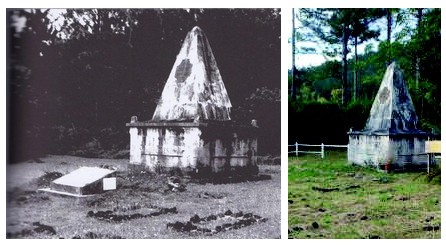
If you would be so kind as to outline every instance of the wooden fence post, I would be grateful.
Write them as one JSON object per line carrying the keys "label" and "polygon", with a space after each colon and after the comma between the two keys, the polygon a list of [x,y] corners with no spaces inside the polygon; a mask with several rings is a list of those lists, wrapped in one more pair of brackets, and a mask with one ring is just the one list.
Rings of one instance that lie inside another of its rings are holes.
{"label": "wooden fence post", "polygon": [[321,157],[323,160],[324,156],[324,145],[322,142],[321,147]]}
{"label": "wooden fence post", "polygon": [[427,173],[431,172],[430,171],[430,161],[431,161],[430,157],[430,153],[427,153],[428,160],[427,163]]}
{"label": "wooden fence post", "polygon": [[296,141],[295,146],[296,149],[295,154],[297,158],[298,156],[298,144]]}

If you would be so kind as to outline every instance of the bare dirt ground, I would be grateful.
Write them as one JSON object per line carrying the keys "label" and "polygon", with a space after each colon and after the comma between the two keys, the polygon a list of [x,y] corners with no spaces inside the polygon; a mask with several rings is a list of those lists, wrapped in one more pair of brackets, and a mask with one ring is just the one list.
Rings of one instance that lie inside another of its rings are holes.
{"label": "bare dirt ground", "polygon": [[[92,159],[68,156],[48,156],[35,161],[19,163],[7,166],[7,238],[130,238],[134,239],[159,238],[280,238],[280,165],[260,165],[260,174],[269,175],[271,179],[222,184],[202,183],[184,177],[180,178],[186,189],[181,191],[172,191],[167,185],[168,172],[156,174],[143,172],[129,174],[127,170],[128,160]],[[76,198],[36,191],[40,188],[47,187],[52,179],[70,172],[82,166],[100,166],[105,165],[118,168],[117,189],[92,197]]]}

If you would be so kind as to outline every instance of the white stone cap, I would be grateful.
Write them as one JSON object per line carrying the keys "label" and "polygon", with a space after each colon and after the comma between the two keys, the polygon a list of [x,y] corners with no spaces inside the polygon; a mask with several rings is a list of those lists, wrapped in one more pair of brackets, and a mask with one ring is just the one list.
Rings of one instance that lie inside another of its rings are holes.
{"label": "white stone cap", "polygon": [[82,167],[78,169],[53,181],[53,183],[57,184],[70,186],[77,187],[83,187],[89,184],[101,179],[114,172],[116,171],[114,170],[107,169],[95,167]]}

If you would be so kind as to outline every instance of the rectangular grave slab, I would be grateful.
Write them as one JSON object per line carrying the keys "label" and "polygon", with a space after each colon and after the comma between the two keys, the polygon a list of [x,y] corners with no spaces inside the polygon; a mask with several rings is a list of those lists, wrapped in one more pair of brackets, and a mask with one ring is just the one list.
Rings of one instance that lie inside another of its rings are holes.
{"label": "rectangular grave slab", "polygon": [[85,195],[98,194],[104,191],[104,183],[103,179],[111,176],[116,170],[113,170],[95,167],[82,167],[76,170],[53,181],[50,185],[50,189],[54,191],[70,193],[76,195]]}

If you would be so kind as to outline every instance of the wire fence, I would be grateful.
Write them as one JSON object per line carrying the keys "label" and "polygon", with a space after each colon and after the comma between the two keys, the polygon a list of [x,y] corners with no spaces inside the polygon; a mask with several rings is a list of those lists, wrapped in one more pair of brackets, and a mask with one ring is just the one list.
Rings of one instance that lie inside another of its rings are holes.
{"label": "wire fence", "polygon": [[[288,146],[288,157],[298,157],[299,153],[304,154],[311,154],[320,155],[321,158],[324,159],[326,152],[326,148],[343,148],[349,150],[349,145],[328,145],[321,143],[320,145],[312,144],[299,144],[297,141],[296,143]],[[416,154],[410,154],[406,155],[402,154],[398,154],[397,157],[404,157],[408,156],[412,157],[417,156],[427,156],[427,162],[426,160],[427,168],[427,172],[430,172],[430,166],[428,165],[436,164],[441,162],[441,141],[426,141],[425,152]],[[302,148],[306,149],[313,148],[318,148],[315,150],[302,150]]]}
{"label": "wire fence", "polygon": [[[321,158],[325,158],[326,148],[345,148],[348,150],[349,145],[328,145],[321,143],[320,145],[310,144],[299,144],[297,141],[296,143],[292,145],[288,145],[288,156],[291,157],[298,157],[299,153],[320,155]],[[302,147],[309,148],[316,148],[320,149],[319,151],[315,150],[302,150]],[[292,150],[290,152],[290,146]],[[301,146],[301,148],[298,147]]]}

